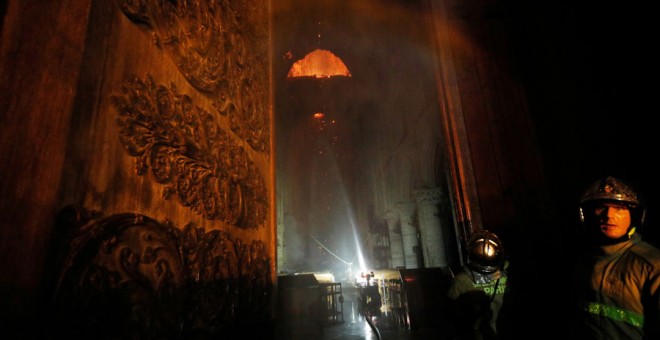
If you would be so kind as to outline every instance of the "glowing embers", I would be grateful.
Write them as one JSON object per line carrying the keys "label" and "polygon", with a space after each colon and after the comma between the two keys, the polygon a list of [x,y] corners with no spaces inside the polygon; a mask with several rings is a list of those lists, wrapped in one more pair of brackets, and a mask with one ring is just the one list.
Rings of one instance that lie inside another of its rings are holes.
{"label": "glowing embers", "polygon": [[[329,120],[325,120],[326,116],[323,112],[317,112],[312,115],[313,119],[313,127],[319,132],[325,131],[326,130],[335,126],[336,122],[334,119]],[[337,139],[338,139],[337,136],[332,136],[331,139],[333,145],[335,144]]]}
{"label": "glowing embers", "polygon": [[303,58],[295,62],[290,69],[287,78],[304,77],[327,78],[335,76],[339,76],[352,77],[350,72],[342,60],[329,51],[320,49],[316,49],[316,50],[308,54]]}

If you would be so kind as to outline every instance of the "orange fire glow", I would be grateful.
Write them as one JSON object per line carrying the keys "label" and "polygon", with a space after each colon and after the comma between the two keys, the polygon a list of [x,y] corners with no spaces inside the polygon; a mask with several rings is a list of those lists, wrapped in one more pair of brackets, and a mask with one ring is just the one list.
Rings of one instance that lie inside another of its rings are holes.
{"label": "orange fire glow", "polygon": [[328,78],[334,76],[341,76],[352,77],[350,72],[342,60],[336,56],[331,52],[326,50],[316,49],[316,50],[307,54],[304,58],[297,61],[293,64],[288,73],[287,78],[301,77],[305,77]]}

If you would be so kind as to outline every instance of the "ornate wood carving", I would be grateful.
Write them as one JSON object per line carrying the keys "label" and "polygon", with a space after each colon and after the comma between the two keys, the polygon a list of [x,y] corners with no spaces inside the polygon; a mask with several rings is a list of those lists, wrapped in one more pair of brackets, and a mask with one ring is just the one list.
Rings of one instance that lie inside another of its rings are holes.
{"label": "ornate wood carving", "polygon": [[156,45],[166,49],[176,63],[180,71],[194,87],[210,96],[219,114],[228,116],[231,130],[250,145],[255,150],[268,154],[270,142],[269,117],[269,30],[268,7],[266,1],[215,1],[211,0],[181,1],[118,0],[121,10],[129,19],[138,24],[144,25],[151,31]]}
{"label": "ornate wood carving", "polygon": [[127,153],[136,158],[136,170],[139,175],[144,175],[149,171],[154,179],[165,186],[164,195],[167,200],[174,195],[180,203],[209,219],[218,219],[238,227],[256,229],[265,225],[268,209],[267,188],[263,177],[246,152],[227,132],[220,128],[215,116],[195,105],[189,96],[178,94],[174,84],[169,88],[154,83],[148,75],[144,81],[136,77],[122,86],[121,94],[112,95],[112,102],[117,111],[120,140]]}
{"label": "ornate wood carving", "polygon": [[260,240],[246,243],[231,238],[228,233],[217,230],[206,232],[192,225],[180,229],[168,222],[162,223],[140,214],[126,213],[105,217],[99,214],[68,207],[59,213],[57,229],[67,235],[62,240],[68,248],[58,274],[50,318],[53,333],[74,338],[198,338],[202,336],[232,333],[269,322],[272,290],[269,259],[265,246]]}

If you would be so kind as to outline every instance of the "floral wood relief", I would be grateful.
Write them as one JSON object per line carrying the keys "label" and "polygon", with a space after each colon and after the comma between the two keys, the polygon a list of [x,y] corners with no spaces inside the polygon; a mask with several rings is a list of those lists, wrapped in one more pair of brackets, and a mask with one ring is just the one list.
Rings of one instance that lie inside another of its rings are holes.
{"label": "floral wood relief", "polygon": [[231,130],[255,150],[268,154],[270,142],[269,119],[269,28],[268,5],[266,1],[241,0],[235,1],[215,1],[211,0],[187,1],[118,0],[121,10],[131,21],[145,26],[151,31],[156,45],[166,50],[176,63],[180,71],[193,86],[210,97],[219,114],[228,116]]}
{"label": "floral wood relief", "polygon": [[136,170],[139,175],[150,173],[153,179],[164,186],[164,198],[169,199],[174,195],[182,205],[190,208],[207,219],[219,220],[246,229],[256,229],[265,225],[268,211],[267,188],[263,177],[242,146],[225,131],[219,127],[216,117],[195,105],[189,96],[179,94],[174,84],[168,88],[162,85],[156,85],[151,77],[147,76],[145,80],[134,78],[122,86],[121,93],[111,96],[113,105],[118,113],[119,139],[127,153],[136,158]]}
{"label": "floral wood relief", "polygon": [[233,238],[226,232],[215,230],[207,232],[190,224],[180,229],[169,222],[160,222],[140,214],[128,213],[106,216],[67,206],[58,215],[57,231],[61,232],[61,245],[56,249],[69,249],[61,255],[62,265],[57,275],[50,319],[54,333],[75,338],[97,338],[172,339],[245,332],[245,328],[269,321],[272,289],[270,274],[270,262],[264,243],[260,241],[244,242]]}

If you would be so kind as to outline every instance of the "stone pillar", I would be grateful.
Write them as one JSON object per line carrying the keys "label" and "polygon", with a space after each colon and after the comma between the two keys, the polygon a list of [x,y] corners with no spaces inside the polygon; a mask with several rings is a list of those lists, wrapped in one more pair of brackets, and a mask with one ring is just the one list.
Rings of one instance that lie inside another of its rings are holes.
{"label": "stone pillar", "polygon": [[423,189],[415,190],[414,194],[417,204],[419,224],[421,239],[421,245],[423,249],[424,259],[424,263],[426,267],[444,267],[448,266],[444,235],[441,223],[440,212],[440,205],[442,194],[440,188],[432,188],[428,189]]}
{"label": "stone pillar", "polygon": [[405,263],[405,269],[414,269],[419,267],[418,255],[417,255],[416,251],[421,251],[418,241],[417,231],[413,223],[413,216],[415,209],[415,203],[409,202],[402,202],[398,204],[399,214],[401,225],[401,231],[403,243]]}
{"label": "stone pillar", "polygon": [[298,270],[305,258],[304,249],[304,240],[302,235],[298,231],[298,223],[294,216],[287,213],[284,217],[284,221],[278,230],[278,257],[277,261],[278,265],[278,271],[290,273]]}
{"label": "stone pillar", "polygon": [[401,230],[399,224],[399,213],[392,211],[388,211],[385,216],[388,226],[389,235],[390,251],[390,264],[392,269],[401,268],[405,268],[404,253],[403,243],[402,239]]}
{"label": "stone pillar", "polygon": [[277,271],[280,272],[285,271],[286,267],[286,246],[284,237],[284,233],[285,225],[278,218],[277,233],[277,251],[276,255],[277,259]]}

